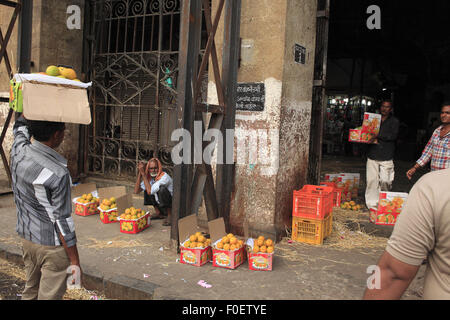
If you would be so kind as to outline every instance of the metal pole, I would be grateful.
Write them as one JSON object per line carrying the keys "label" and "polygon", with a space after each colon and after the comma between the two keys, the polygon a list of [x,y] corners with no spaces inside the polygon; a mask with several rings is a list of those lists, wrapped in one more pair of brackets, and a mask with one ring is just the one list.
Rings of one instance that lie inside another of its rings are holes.
{"label": "metal pole", "polygon": [[22,6],[21,13],[19,17],[18,49],[18,69],[19,73],[31,73],[31,55],[32,33],[32,27],[33,5],[33,0],[22,0]]}

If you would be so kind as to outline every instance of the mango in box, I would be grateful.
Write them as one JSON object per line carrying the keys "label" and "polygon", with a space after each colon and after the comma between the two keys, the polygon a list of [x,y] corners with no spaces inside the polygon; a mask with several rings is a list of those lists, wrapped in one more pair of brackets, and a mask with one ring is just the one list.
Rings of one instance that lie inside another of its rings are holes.
{"label": "mango in box", "polygon": [[243,247],[244,243],[243,240],[238,239],[236,236],[231,233],[229,233],[217,242],[215,243],[214,248],[216,249],[228,251],[233,251],[238,250]]}
{"label": "mango in box", "polygon": [[188,239],[182,243],[183,248],[198,249],[203,249],[209,247],[211,244],[211,239],[207,238],[202,232],[197,232],[194,234],[190,235]]}
{"label": "mango in box", "polygon": [[265,239],[264,236],[260,236],[256,239],[254,239],[253,247],[251,248],[251,252],[254,253],[273,253],[274,251],[274,242],[270,239]]}
{"label": "mango in box", "polygon": [[219,218],[208,222],[209,232],[210,232],[213,245],[212,251],[213,255],[212,257],[214,267],[221,267],[231,269],[235,269],[245,261],[247,257],[245,250],[244,242],[232,233],[226,233],[225,224],[223,218]]}
{"label": "mango in box", "polygon": [[130,232],[134,230],[134,224],[136,224],[137,230],[138,232],[144,229],[147,225],[147,219],[142,217],[147,216],[147,212],[145,212],[141,209],[139,208],[132,207],[125,209],[125,211],[120,215],[119,219],[121,222],[121,226],[120,224],[121,231]]}
{"label": "mango in box", "polygon": [[249,270],[260,271],[272,271],[272,266],[274,250],[274,242],[270,239],[266,239],[261,234],[257,239],[249,238],[247,241],[247,249],[249,265]]}
{"label": "mango in box", "polygon": [[98,198],[94,197],[91,192],[86,194],[82,194],[82,196],[74,199],[75,207],[75,214],[85,216],[89,215],[98,214],[97,210]]}

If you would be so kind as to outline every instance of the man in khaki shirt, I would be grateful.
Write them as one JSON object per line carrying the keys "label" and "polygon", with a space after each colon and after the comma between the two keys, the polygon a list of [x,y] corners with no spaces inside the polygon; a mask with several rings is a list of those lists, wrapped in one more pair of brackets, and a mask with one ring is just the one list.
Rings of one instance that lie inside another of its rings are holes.
{"label": "man in khaki shirt", "polygon": [[446,169],[429,173],[421,178],[412,189],[404,208],[397,221],[385,252],[378,263],[381,276],[381,285],[379,289],[366,289],[363,299],[400,299],[416,275],[424,259],[428,259],[428,263],[425,277],[423,299],[450,300],[450,169]]}

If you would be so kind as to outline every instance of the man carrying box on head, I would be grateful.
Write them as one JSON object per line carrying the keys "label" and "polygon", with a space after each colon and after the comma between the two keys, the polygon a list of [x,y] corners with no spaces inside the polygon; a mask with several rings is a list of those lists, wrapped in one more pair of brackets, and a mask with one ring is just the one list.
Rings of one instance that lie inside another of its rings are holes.
{"label": "man carrying box on head", "polygon": [[[78,273],[79,277],[75,274],[75,278],[81,279],[81,273],[80,262],[76,244],[77,240],[73,220],[71,216],[72,211],[71,192],[71,179],[67,164],[67,160],[55,151],[64,139],[65,124],[59,122],[37,121],[27,120],[21,116],[16,120],[13,131],[14,141],[11,151],[11,161],[12,187],[17,208],[17,223],[16,230],[22,239],[23,256],[26,272],[26,284],[22,296],[22,300],[51,300],[62,299],[67,287],[67,270],[70,265],[74,266]],[[30,142],[31,135],[36,141]],[[76,285],[82,284],[71,282]]]}
{"label": "man carrying box on head", "polygon": [[369,210],[377,210],[380,191],[390,191],[394,177],[394,164],[393,160],[395,151],[396,143],[399,131],[399,120],[392,115],[393,111],[393,107],[392,102],[388,100],[384,100],[381,105],[380,111],[382,116],[380,130],[378,135],[374,136],[368,141],[369,145],[366,174],[367,176],[367,184],[365,196],[366,200],[366,204]]}
{"label": "man carrying box on head", "polygon": [[138,164],[138,169],[139,171],[135,186],[135,193],[137,194],[144,190],[144,205],[153,205],[155,209],[155,214],[151,216],[151,219],[163,219],[166,215],[166,219],[163,223],[164,226],[170,226],[171,209],[173,192],[173,181],[171,177],[162,170],[162,166],[158,158],[151,158],[146,165],[142,162]]}

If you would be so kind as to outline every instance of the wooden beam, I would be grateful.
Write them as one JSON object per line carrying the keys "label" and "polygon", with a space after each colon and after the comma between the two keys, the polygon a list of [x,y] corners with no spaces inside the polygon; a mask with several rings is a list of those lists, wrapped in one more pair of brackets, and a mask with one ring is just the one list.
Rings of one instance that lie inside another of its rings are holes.
{"label": "wooden beam", "polygon": [[[222,69],[222,78],[225,90],[225,104],[227,108],[221,129],[225,147],[229,144],[234,145],[234,136],[232,141],[228,141],[226,130],[235,128],[236,99],[237,91],[237,75],[240,49],[239,45],[240,41],[240,27],[241,5],[241,0],[227,0],[225,8],[224,29],[224,39]],[[229,231],[230,225],[230,221],[229,217],[231,196],[234,184],[234,163],[226,163],[229,156],[228,152],[233,152],[224,147],[223,152],[223,159],[218,160],[223,164],[217,164],[216,183],[217,184],[216,191],[218,201],[219,215],[224,218],[226,225]]]}
{"label": "wooden beam", "polygon": [[[194,98],[194,82],[197,78],[198,64],[198,59],[200,50],[201,28],[202,23],[201,6],[201,0],[187,0],[183,2],[181,14],[180,48],[179,59],[179,71],[177,87],[178,92],[177,115],[177,128],[187,130],[192,136],[194,124],[194,107],[195,103]],[[178,228],[178,220],[192,213],[191,204],[191,190],[193,174],[192,158],[189,163],[174,164],[174,188],[172,204],[171,235],[171,240],[176,241],[177,249],[179,249]]]}

